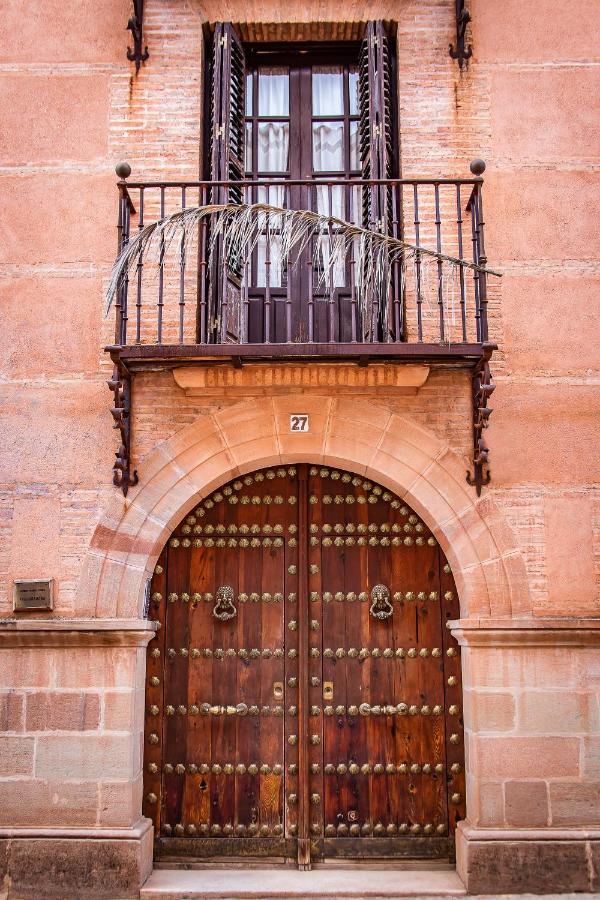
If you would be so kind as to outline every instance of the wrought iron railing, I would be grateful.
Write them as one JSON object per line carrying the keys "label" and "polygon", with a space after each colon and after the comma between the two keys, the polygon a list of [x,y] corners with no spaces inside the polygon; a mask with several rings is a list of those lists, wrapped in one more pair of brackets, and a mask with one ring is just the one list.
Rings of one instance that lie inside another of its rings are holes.
{"label": "wrought iron railing", "polygon": [[[243,204],[263,203],[288,210],[308,210],[322,215],[326,224],[309,242],[290,253],[283,246],[277,228],[265,226],[246,259],[215,259],[220,245],[214,241],[214,215],[199,218],[184,240],[157,239],[154,248],[138,255],[133,266],[121,274],[114,300],[116,315],[115,346],[181,346],[218,344],[233,340],[222,326],[231,298],[215,291],[215,272],[222,265],[238,291],[239,330],[233,339],[242,344],[415,344],[440,345],[481,344],[488,341],[488,300],[481,176],[464,179],[402,179],[378,181],[328,179],[293,181],[263,179],[243,182],[129,181],[123,176],[119,182],[118,251],[126,250],[150,222],[164,219],[180,211],[213,203],[218,196]],[[371,298],[370,308],[378,310],[375,319],[366,322],[364,260],[360,255],[360,238],[350,242],[341,258],[330,264],[340,230],[339,220],[384,233],[405,244],[408,252],[392,257],[379,296]],[[385,220],[370,221],[369,209],[385,207]],[[379,202],[372,204],[371,192],[379,191]],[[122,177],[129,166],[116,168]]]}

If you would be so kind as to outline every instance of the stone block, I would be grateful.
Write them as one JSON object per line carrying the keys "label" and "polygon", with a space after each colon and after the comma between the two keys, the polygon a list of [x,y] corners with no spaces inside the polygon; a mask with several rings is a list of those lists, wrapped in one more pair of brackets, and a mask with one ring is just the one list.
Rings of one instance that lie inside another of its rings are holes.
{"label": "stone block", "polygon": [[17,455],[19,459],[19,480],[24,483],[56,485],[62,483],[68,471],[70,484],[97,485],[99,480],[109,483],[116,444],[114,432],[106,424],[110,400],[106,386],[102,383],[70,381],[68,390],[49,384],[38,386],[14,384],[2,386],[0,400],[0,456],[2,477],[6,482],[15,479],[13,461]]}
{"label": "stone block", "polygon": [[598,256],[600,249],[600,238],[595,227],[594,211],[600,202],[600,185],[592,172],[569,172],[553,171],[551,178],[541,169],[523,169],[513,172],[491,171],[486,174],[485,199],[486,223],[485,234],[487,247],[492,248],[496,260],[542,260],[587,259]]}
{"label": "stone block", "polygon": [[597,157],[598,121],[600,114],[600,74],[595,66],[572,67],[567,78],[564,70],[554,67],[543,67],[517,70],[497,69],[491,75],[491,123],[495,154],[499,157],[521,165],[528,161],[536,163],[549,159],[564,165],[567,159],[590,161]]}
{"label": "stone block", "polygon": [[551,782],[549,786],[552,826],[571,826],[575,827],[596,826],[600,825],[600,781],[578,782]]}
{"label": "stone block", "polygon": [[29,737],[0,735],[0,776],[7,776],[31,775],[33,771],[34,747],[34,739]]}
{"label": "stone block", "polygon": [[472,761],[472,767],[480,778],[539,778],[579,776],[580,742],[578,738],[549,736],[543,737],[485,737],[473,737],[475,757]]}
{"label": "stone block", "polygon": [[81,731],[94,730],[98,728],[100,719],[100,698],[98,694],[90,693],[75,693],[62,692],[58,693],[32,693],[27,695],[26,716],[26,730],[31,731]]}
{"label": "stone block", "polygon": [[147,838],[127,840],[29,838],[11,840],[8,855],[8,875],[13,895],[24,900],[61,900],[66,897],[94,898],[94,900],[109,900],[138,897],[140,886],[147,877],[151,869],[151,829],[149,851]]}
{"label": "stone block", "polygon": [[[0,193],[3,198],[3,215],[0,224],[0,263],[4,265],[46,263],[53,267],[66,262],[73,262],[81,266],[87,263],[97,266],[113,263],[115,252],[115,232],[117,212],[117,196],[114,173],[101,176],[87,174],[84,180],[79,174],[53,173],[52,178],[42,174],[0,176]],[[24,209],[35,210],[37,223],[52,223],[52,227],[32,227],[30,217],[22,214]]]}
{"label": "stone block", "polygon": [[20,0],[7,0],[3,5],[3,28],[0,34],[0,61],[23,63],[65,62],[71,64],[78,62],[121,62],[123,53],[123,38],[113,26],[114,22],[123,18],[129,10],[122,0],[104,0],[101,8],[92,0],[78,0],[78,15],[88,23],[88,39],[82,42],[80,33],[73,25],[72,12],[69,6],[60,0],[38,0],[28,7],[28,15],[24,16]]}
{"label": "stone block", "polygon": [[582,776],[585,778],[595,778],[600,779],[600,736],[589,736],[583,738],[582,745],[583,750],[582,755]]}
{"label": "stone block", "polygon": [[28,687],[33,688],[41,688],[50,686],[53,673],[54,656],[51,650],[40,653],[38,649],[26,648],[9,648],[0,651],[0,684],[4,689]]}
{"label": "stone block", "polygon": [[59,497],[34,496],[36,497],[18,497],[14,498],[11,548],[10,571],[12,578],[52,578],[58,582],[61,573],[60,550],[60,520],[61,506]]}
{"label": "stone block", "polygon": [[504,732],[513,730],[515,725],[515,700],[513,694],[484,692],[476,690],[464,691],[465,726],[478,734],[488,732]]}
{"label": "stone block", "polygon": [[13,691],[4,691],[0,693],[0,732],[19,732],[23,731],[24,723],[24,695]]}
{"label": "stone block", "polygon": [[131,648],[73,648],[57,656],[56,665],[56,686],[63,688],[129,688],[133,682],[135,671],[135,650]]}
{"label": "stone block", "polygon": [[507,270],[502,280],[502,303],[504,338],[503,344],[509,366],[514,373],[529,372],[560,375],[577,374],[582,375],[599,367],[600,353],[595,336],[595,299],[600,291],[600,277],[596,274],[566,272],[546,274],[541,271],[527,275]]}
{"label": "stone block", "polygon": [[505,795],[505,820],[507,825],[526,827],[547,826],[549,822],[549,810],[547,784],[543,781],[507,781],[504,787]]}
{"label": "stone block", "polygon": [[548,580],[548,597],[544,604],[544,612],[548,615],[597,615],[600,610],[600,599],[595,579],[595,569],[592,522],[593,512],[592,496],[577,494],[570,496],[545,496],[544,501],[544,527],[546,542],[546,568]]}
{"label": "stone block", "polygon": [[480,781],[473,775],[467,775],[467,807],[469,811],[469,820],[471,824],[482,827],[502,827],[504,823],[504,798],[502,782]]}
{"label": "stone block", "polygon": [[27,779],[12,779],[0,782],[0,826],[9,827],[68,827],[72,826],[89,827],[96,825],[98,805],[98,784],[89,782],[73,783],[53,780]]}
{"label": "stone block", "polygon": [[83,736],[72,734],[67,736],[41,735],[37,738],[35,766],[35,773],[38,778],[47,778],[84,779],[94,781],[121,779],[128,779],[134,775],[134,740],[132,736],[122,735]]}
{"label": "stone block", "polygon": [[518,699],[518,733],[566,734],[585,733],[591,730],[598,731],[597,699],[590,694],[560,691],[525,691]]}
{"label": "stone block", "polygon": [[553,62],[596,59],[597,47],[594,30],[590,25],[600,14],[599,0],[574,0],[567,7],[552,0],[537,0],[534,17],[521,0],[505,0],[502,8],[503,14],[499,16],[497,6],[484,0],[473,0],[470,9],[473,18],[474,50],[476,61],[487,64],[497,62],[513,64],[517,62]]}
{"label": "stone block", "polygon": [[460,862],[458,871],[469,893],[493,895],[508,893],[522,894],[567,893],[589,890],[589,884],[586,841],[551,841],[541,840],[514,841],[470,841],[456,854]]}
{"label": "stone block", "polygon": [[[101,281],[97,276],[85,276],[62,273],[50,274],[38,275],[3,276],[0,282],[0,301],[3,311],[2,356],[0,360],[0,370],[9,378],[30,378],[42,375],[48,376],[95,371],[98,366],[100,338],[100,325],[103,301]],[[45,313],[39,315],[41,304]]]}
{"label": "stone block", "polygon": [[107,731],[131,731],[134,723],[134,712],[135,696],[133,692],[129,691],[108,691],[104,694],[103,705],[103,729]]}
{"label": "stone block", "polygon": [[600,440],[600,398],[593,384],[574,385],[541,383],[525,384],[503,382],[496,390],[493,396],[494,413],[490,420],[488,444],[494,448],[494,476],[496,486],[507,487],[534,482],[543,483],[547,486],[588,484],[600,477],[600,456],[596,454],[581,454],[580,449],[582,441],[588,446],[595,446]]}
{"label": "stone block", "polygon": [[143,779],[140,774],[134,781],[106,783],[100,784],[100,796],[98,818],[99,824],[106,827],[128,827],[138,822],[142,807]]}
{"label": "stone block", "polygon": [[[4,72],[0,77],[0,89],[4,102],[4,126],[0,135],[0,162],[5,165],[62,162],[68,160],[89,161],[106,156],[108,141],[107,117],[108,113],[109,78],[98,71],[49,77],[44,74],[32,74],[22,71],[17,74]],[[23,121],[35,122],[43,113],[44,127],[22,128]]]}
{"label": "stone block", "polygon": [[560,690],[576,687],[580,685],[578,661],[583,651],[574,652],[573,648],[547,646],[543,647],[511,648],[469,648],[463,651],[463,665],[465,673],[465,684],[476,686],[482,689],[507,689],[512,692],[515,688],[548,689],[555,687]]}

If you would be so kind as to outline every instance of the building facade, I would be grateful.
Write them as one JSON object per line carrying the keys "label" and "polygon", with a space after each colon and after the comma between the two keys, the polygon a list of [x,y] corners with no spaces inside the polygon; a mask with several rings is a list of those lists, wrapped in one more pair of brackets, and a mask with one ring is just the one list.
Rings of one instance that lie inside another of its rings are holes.
{"label": "building facade", "polygon": [[[598,5],[436,0],[339,5],[161,0],[39,4],[28,16],[10,0],[0,41],[4,126],[0,143],[2,194],[2,478],[0,623],[0,859],[9,896],[136,896],[156,860],[279,858],[304,869],[323,859],[450,859],[470,893],[600,890],[600,564],[596,299],[598,288]],[[110,280],[117,249],[124,261]]]}

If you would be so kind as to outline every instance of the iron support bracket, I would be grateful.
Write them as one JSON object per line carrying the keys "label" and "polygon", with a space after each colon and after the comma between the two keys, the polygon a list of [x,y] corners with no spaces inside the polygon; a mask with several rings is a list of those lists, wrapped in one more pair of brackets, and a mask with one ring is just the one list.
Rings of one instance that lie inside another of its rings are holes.
{"label": "iron support bracket", "polygon": [[142,62],[145,62],[149,57],[148,47],[143,45],[143,26],[144,0],[133,0],[133,14],[129,19],[126,29],[131,31],[134,45],[132,50],[128,45],[127,50],[127,60],[135,62],[136,74],[138,73]]}
{"label": "iron support bracket", "polygon": [[465,39],[467,26],[471,20],[471,16],[469,12],[465,7],[465,0],[455,0],[456,16],[456,46],[449,44],[449,53],[452,58],[458,60],[459,66],[462,69],[465,63],[472,55],[473,51],[471,45],[465,46]]}
{"label": "iron support bracket", "polygon": [[110,411],[114,421],[113,427],[119,430],[121,442],[115,454],[116,459],[113,468],[113,484],[121,489],[125,497],[129,488],[138,484],[138,474],[136,469],[131,475],[130,463],[131,427],[131,399],[132,377],[128,369],[121,364],[116,363],[113,374],[113,378],[107,382],[109,388],[114,395],[114,404]]}
{"label": "iron support bracket", "polygon": [[490,483],[491,477],[488,460],[489,450],[483,437],[483,432],[488,426],[492,410],[488,405],[488,400],[495,389],[492,379],[489,361],[496,346],[486,342],[483,346],[483,355],[481,361],[473,371],[472,382],[473,414],[473,475],[467,470],[466,481],[471,486],[475,486],[477,495],[480,496],[482,488]]}

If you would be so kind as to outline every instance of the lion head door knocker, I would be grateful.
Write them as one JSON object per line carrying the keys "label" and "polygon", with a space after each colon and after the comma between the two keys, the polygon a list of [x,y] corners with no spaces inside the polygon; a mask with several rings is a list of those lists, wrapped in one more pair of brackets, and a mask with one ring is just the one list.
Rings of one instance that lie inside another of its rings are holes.
{"label": "lion head door knocker", "polygon": [[390,600],[390,593],[388,589],[385,585],[379,584],[374,586],[371,592],[371,596],[372,602],[370,608],[370,614],[375,618],[382,620],[390,617],[393,613],[393,606]]}
{"label": "lion head door knocker", "polygon": [[215,604],[213,610],[214,617],[222,621],[226,621],[231,619],[237,615],[237,610],[234,601],[234,593],[233,588],[227,585],[224,585],[218,588],[216,595]]}

